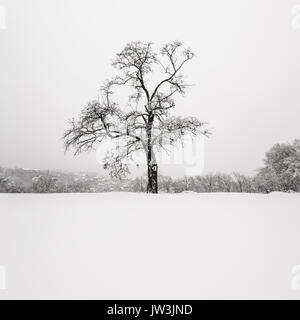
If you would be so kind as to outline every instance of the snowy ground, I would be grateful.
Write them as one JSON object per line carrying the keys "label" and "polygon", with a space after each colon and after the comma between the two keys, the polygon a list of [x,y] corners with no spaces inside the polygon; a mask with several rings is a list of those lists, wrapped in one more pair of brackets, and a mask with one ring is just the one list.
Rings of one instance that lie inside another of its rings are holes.
{"label": "snowy ground", "polygon": [[27,195],[0,195],[0,264],[6,269],[6,290],[0,290],[0,299],[15,298],[59,299],[63,298],[104,299],[151,299],[268,298],[300,298],[300,290],[293,290],[291,285],[293,276],[292,269],[295,265],[300,265],[300,194],[278,194],[264,195],[242,194],[185,194],[175,195],[111,194]]}

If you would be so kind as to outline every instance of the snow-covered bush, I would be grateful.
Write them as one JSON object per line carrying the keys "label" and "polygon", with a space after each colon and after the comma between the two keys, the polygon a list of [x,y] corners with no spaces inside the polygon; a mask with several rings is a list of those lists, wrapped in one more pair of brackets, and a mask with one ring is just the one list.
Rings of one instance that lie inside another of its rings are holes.
{"label": "snow-covered bush", "polygon": [[9,182],[8,178],[0,177],[0,193],[8,192],[7,191],[8,188]]}
{"label": "snow-covered bush", "polygon": [[95,190],[88,181],[81,180],[77,179],[76,178],[73,182],[69,183],[66,187],[66,192],[71,193],[84,193],[95,192]]}
{"label": "snow-covered bush", "polygon": [[234,181],[231,175],[227,174],[223,174],[219,173],[214,176],[214,181],[215,179],[214,186],[214,191],[217,192],[232,192],[234,189]]}
{"label": "snow-covered bush", "polygon": [[138,177],[140,178],[136,178],[130,182],[129,191],[132,192],[142,192],[142,193],[146,192],[147,188],[147,181],[145,177]]}
{"label": "snow-covered bush", "polygon": [[57,178],[54,177],[49,175],[39,175],[41,176],[37,176],[32,179],[32,189],[31,191],[35,193],[52,193],[63,192],[63,189],[59,185],[57,181]]}
{"label": "snow-covered bush", "polygon": [[295,140],[292,144],[288,143],[282,144],[277,144],[272,147],[270,151],[266,153],[266,157],[264,161],[265,167],[259,169],[258,174],[256,178],[259,182],[260,187],[266,188],[267,192],[276,191],[293,191],[300,192],[300,140]]}
{"label": "snow-covered bush", "polygon": [[240,192],[251,193],[256,191],[254,186],[252,177],[246,176],[236,172],[233,175],[233,191],[236,192]]}
{"label": "snow-covered bush", "polygon": [[173,179],[172,178],[168,176],[164,176],[160,175],[158,178],[159,186],[159,192],[164,193],[173,193],[174,191],[173,183]]}
{"label": "snow-covered bush", "polygon": [[279,191],[281,190],[280,181],[274,171],[268,168],[264,168],[260,169],[258,174],[253,178],[253,182],[255,190],[259,193],[270,193],[275,191]]}
{"label": "snow-covered bush", "polygon": [[11,176],[6,177],[2,176],[1,178],[0,176],[0,193],[22,193],[26,191],[22,185],[22,182],[17,179],[10,177]]}

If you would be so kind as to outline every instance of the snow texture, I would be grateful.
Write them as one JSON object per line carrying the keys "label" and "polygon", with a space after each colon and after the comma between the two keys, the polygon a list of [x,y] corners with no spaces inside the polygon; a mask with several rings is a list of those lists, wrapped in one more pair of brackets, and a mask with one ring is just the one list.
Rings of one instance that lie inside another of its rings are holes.
{"label": "snow texture", "polygon": [[13,195],[0,193],[0,265],[6,269],[6,290],[0,290],[0,299],[205,299],[216,298],[259,299],[300,298],[300,290],[292,290],[293,267],[300,264],[300,195],[275,193],[270,195],[242,194],[163,194],[155,195],[120,193],[99,194]]}

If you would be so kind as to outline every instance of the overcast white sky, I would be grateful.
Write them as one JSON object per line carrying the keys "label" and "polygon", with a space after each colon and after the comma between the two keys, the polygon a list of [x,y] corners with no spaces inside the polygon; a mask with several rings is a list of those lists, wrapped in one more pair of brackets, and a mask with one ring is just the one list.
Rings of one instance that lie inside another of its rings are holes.
{"label": "overcast white sky", "polygon": [[261,165],[264,154],[273,144],[300,138],[299,112],[300,90],[300,31],[292,28],[292,8],[300,1],[278,0],[225,0],[170,1],[112,0],[108,1],[90,0],[0,0],[0,4],[6,8],[6,29],[0,32],[0,165],[10,167],[17,166],[31,168],[95,171],[100,169],[94,153],[73,158],[71,154],[64,155],[61,137],[67,126],[68,119],[76,116],[89,100],[96,98],[102,81],[111,76],[115,70],[109,65],[115,53],[120,51],[127,42],[138,40],[151,41],[159,45],[174,40],[183,41],[196,52],[197,58],[185,69],[189,81],[197,85],[187,93],[186,99],[178,105],[179,112],[186,115],[194,115],[210,123],[214,134],[205,144],[205,171],[242,172],[248,174]]}

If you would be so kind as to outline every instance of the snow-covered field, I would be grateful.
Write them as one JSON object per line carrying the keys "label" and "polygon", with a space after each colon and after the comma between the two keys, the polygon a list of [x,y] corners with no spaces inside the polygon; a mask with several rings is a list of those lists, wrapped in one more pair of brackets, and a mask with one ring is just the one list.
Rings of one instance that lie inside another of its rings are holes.
{"label": "snow-covered field", "polygon": [[243,194],[181,194],[151,195],[119,193],[100,194],[20,195],[0,194],[0,264],[6,269],[6,290],[0,290],[0,299],[15,298],[59,299],[63,298],[104,299],[151,299],[268,298],[300,298],[300,290],[293,290],[291,285],[293,277],[292,268],[300,263],[300,194],[275,194],[265,195]]}

